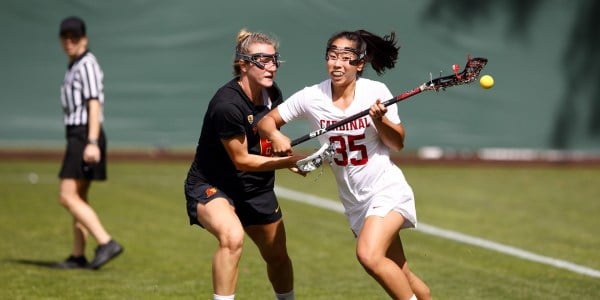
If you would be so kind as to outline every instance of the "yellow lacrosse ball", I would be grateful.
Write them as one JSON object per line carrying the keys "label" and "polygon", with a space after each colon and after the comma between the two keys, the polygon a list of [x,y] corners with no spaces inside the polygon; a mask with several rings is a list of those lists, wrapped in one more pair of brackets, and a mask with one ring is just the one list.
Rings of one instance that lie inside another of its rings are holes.
{"label": "yellow lacrosse ball", "polygon": [[485,75],[481,77],[479,83],[480,81],[480,86],[485,89],[489,89],[494,86],[494,80],[492,76],[488,75]]}

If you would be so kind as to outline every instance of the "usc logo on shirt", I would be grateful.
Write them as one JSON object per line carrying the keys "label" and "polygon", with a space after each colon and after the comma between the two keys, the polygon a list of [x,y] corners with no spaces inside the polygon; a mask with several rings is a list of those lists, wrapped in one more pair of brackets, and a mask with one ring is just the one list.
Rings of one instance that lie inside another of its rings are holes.
{"label": "usc logo on shirt", "polygon": [[260,147],[260,154],[261,156],[272,157],[273,155],[272,146],[272,142],[269,140],[265,138],[260,138],[260,143],[259,141]]}
{"label": "usc logo on shirt", "polygon": [[209,198],[214,195],[217,191],[218,190],[214,187],[210,187],[205,190],[206,197]]}

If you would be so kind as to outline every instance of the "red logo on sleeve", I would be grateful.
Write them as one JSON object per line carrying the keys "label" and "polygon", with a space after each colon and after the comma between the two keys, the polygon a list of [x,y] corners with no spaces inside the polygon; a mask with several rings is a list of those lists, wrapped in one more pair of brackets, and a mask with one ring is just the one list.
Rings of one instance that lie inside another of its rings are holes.
{"label": "red logo on sleeve", "polygon": [[265,138],[261,138],[260,141],[260,152],[261,156],[272,157],[273,155],[272,146],[272,142],[269,140]]}
{"label": "red logo on sleeve", "polygon": [[210,187],[205,190],[206,197],[209,198],[214,195],[217,191],[218,190],[214,187]]}

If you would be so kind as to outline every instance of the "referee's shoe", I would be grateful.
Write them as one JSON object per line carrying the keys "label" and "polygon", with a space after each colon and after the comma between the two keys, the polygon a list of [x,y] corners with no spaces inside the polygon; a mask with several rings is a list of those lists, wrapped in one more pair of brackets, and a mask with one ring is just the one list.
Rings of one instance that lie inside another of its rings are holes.
{"label": "referee's shoe", "polygon": [[113,240],[110,240],[108,243],[98,246],[95,251],[95,256],[91,263],[87,266],[89,268],[97,270],[105,264],[116,257],[123,252],[124,248],[120,244]]}

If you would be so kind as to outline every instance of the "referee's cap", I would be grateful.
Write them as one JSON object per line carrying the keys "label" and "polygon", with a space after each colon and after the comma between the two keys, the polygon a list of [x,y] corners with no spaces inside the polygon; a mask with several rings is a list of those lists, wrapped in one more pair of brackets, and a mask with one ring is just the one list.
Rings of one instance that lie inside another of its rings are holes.
{"label": "referee's cap", "polygon": [[84,21],[80,18],[75,16],[71,16],[66,18],[61,22],[59,36],[62,37],[66,36],[68,33],[74,37],[79,38],[86,36],[86,26]]}

